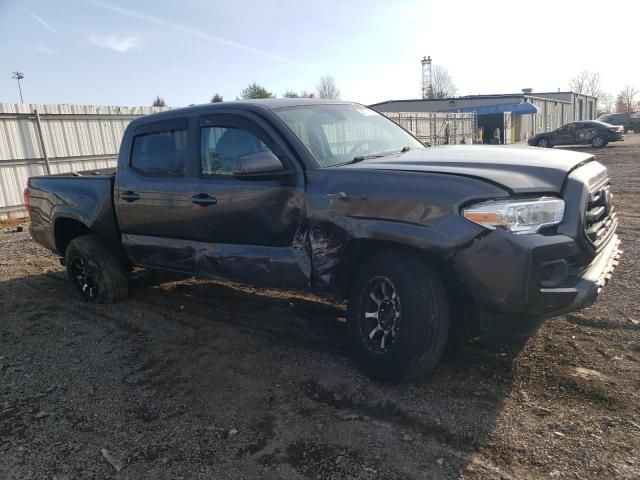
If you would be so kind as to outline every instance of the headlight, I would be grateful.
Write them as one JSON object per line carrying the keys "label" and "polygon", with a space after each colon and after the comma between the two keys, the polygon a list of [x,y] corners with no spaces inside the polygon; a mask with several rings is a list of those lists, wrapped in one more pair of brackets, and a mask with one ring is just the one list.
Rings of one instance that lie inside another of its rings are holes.
{"label": "headlight", "polygon": [[504,228],[518,234],[526,234],[535,233],[544,227],[559,224],[563,219],[565,207],[564,200],[551,197],[543,197],[537,199],[494,201],[477,204],[463,210],[463,216],[469,220],[491,229]]}

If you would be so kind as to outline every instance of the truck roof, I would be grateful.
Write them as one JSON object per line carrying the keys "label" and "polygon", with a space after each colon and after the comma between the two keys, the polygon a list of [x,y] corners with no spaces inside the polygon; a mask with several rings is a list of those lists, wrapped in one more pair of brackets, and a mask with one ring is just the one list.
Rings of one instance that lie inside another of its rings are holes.
{"label": "truck roof", "polygon": [[270,98],[268,99],[258,99],[231,101],[193,105],[186,107],[177,108],[142,116],[135,119],[130,123],[146,123],[150,121],[163,120],[197,114],[213,113],[217,110],[223,110],[231,108],[239,110],[255,111],[257,107],[269,110],[285,107],[325,104],[353,104],[353,102],[312,98]]}

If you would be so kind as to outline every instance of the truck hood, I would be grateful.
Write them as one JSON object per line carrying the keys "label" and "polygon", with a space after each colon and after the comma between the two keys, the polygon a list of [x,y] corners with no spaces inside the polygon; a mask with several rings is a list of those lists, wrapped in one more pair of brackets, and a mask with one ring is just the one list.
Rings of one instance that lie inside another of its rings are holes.
{"label": "truck hood", "polygon": [[571,151],[544,149],[532,147],[462,145],[435,147],[424,150],[415,150],[400,154],[374,159],[370,159],[336,168],[440,173],[467,176],[485,180],[501,186],[516,194],[539,193],[560,193],[567,174],[580,165],[593,160],[593,155]]}

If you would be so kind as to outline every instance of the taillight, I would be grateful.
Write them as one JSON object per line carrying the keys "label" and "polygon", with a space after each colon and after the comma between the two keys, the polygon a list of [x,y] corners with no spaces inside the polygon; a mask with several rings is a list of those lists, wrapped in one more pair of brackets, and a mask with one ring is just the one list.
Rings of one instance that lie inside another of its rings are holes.
{"label": "taillight", "polygon": [[28,210],[30,207],[30,193],[28,188],[25,188],[23,192],[23,197],[24,205]]}
{"label": "taillight", "polygon": [[622,126],[615,126],[610,128],[612,129],[611,130],[615,132],[620,132],[624,129],[623,128]]}

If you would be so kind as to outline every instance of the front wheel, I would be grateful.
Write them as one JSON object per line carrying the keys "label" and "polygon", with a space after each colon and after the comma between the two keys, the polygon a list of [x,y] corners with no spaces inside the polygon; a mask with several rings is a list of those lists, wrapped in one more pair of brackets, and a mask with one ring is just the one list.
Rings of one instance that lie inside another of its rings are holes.
{"label": "front wheel", "polygon": [[441,357],[447,337],[449,324],[449,312],[446,294],[438,273],[426,261],[403,252],[383,251],[369,258],[361,267],[357,273],[350,292],[348,308],[348,327],[354,360],[367,375],[380,380],[393,381],[420,377],[433,369]]}
{"label": "front wheel", "polygon": [[65,263],[68,275],[72,281],[80,298],[91,303],[115,303],[125,299],[128,294],[128,280],[123,266],[113,254],[102,244],[96,235],[83,235],[72,240],[65,251]]}
{"label": "front wheel", "polygon": [[601,136],[597,136],[593,138],[591,143],[594,148],[601,148],[607,145],[607,143],[606,139]]}
{"label": "front wheel", "polygon": [[547,138],[542,138],[537,142],[537,146],[543,148],[549,148],[552,146]]}

